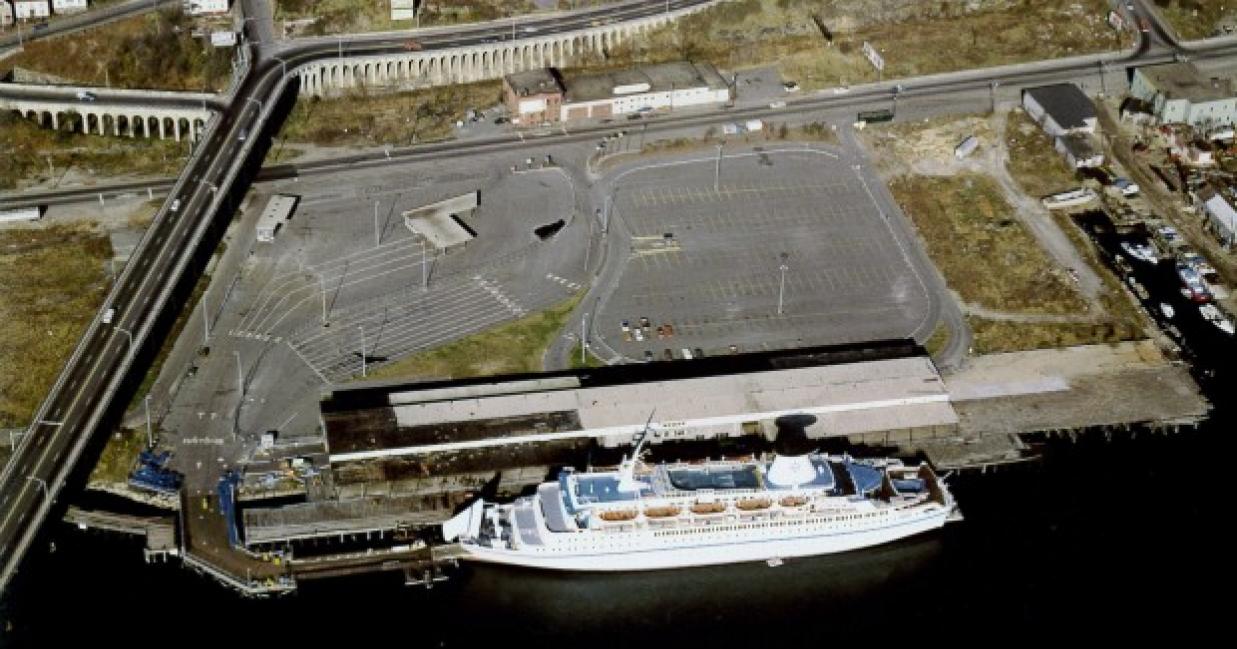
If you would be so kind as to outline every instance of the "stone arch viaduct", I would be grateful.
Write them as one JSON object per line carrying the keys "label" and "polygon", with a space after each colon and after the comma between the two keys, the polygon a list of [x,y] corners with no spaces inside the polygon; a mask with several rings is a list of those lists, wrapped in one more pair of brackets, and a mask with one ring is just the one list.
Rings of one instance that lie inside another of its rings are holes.
{"label": "stone arch viaduct", "polygon": [[[46,94],[46,87],[5,84],[5,90],[14,94],[0,97],[0,109],[31,120],[45,127],[91,134],[180,140],[184,137],[196,143],[212,113],[206,102],[215,103],[215,96],[207,94],[126,90],[107,90],[83,88],[56,88],[63,95],[84,91],[96,92],[100,95],[96,101],[67,100],[48,97],[23,97],[21,91],[29,90],[33,93]],[[142,99],[153,100],[173,99],[182,105],[171,105],[166,101],[151,101],[144,103]],[[203,102],[200,106],[191,104],[196,101]]]}
{"label": "stone arch viaduct", "polygon": [[[604,55],[617,46],[665,24],[714,4],[708,2],[643,17],[603,24],[598,21],[583,29],[539,34],[522,27],[517,38],[451,48],[319,59],[299,65],[288,73],[299,77],[301,96],[328,97],[357,88],[409,89],[496,79],[513,72],[579,62],[586,56]],[[34,121],[46,127],[104,135],[197,140],[218,104],[216,96],[199,93],[58,87],[52,97],[45,86],[5,84],[0,99],[0,108]],[[98,94],[95,102],[76,99],[79,90]]]}
{"label": "stone arch viaduct", "polygon": [[543,35],[525,34],[521,38],[446,49],[324,59],[298,66],[294,72],[300,79],[300,93],[304,96],[325,97],[340,94],[355,88],[408,89],[496,79],[514,72],[551,66],[564,66],[588,55],[602,55],[618,45],[685,15],[706,8],[709,4],[704,4],[626,21]]}

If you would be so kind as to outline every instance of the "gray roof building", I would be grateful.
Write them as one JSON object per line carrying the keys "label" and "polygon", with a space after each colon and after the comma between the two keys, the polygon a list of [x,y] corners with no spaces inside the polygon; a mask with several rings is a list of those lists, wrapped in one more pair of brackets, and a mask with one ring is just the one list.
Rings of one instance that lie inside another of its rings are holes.
{"label": "gray roof building", "polygon": [[1050,135],[1056,136],[1075,131],[1093,132],[1097,121],[1097,117],[1094,105],[1088,96],[1073,83],[1065,83],[1026,89],[1023,96],[1024,107],[1032,118],[1041,123]]}
{"label": "gray roof building", "polygon": [[572,102],[583,102],[608,99],[617,95],[667,91],[690,88],[707,88],[711,90],[720,90],[728,88],[726,81],[711,64],[682,61],[606,72],[586,74],[567,78],[565,100]]}

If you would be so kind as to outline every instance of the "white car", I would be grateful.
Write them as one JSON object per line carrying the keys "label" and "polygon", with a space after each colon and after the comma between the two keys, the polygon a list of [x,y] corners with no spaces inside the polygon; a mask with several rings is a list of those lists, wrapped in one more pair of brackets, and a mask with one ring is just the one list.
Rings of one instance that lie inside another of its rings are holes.
{"label": "white car", "polygon": [[642,342],[644,339],[644,335],[641,328],[633,328],[634,335],[637,342]]}
{"label": "white car", "polygon": [[774,101],[769,104],[769,108],[776,109],[785,108],[787,104],[785,101]]}
{"label": "white car", "polygon": [[92,93],[87,91],[79,91],[76,93],[76,97],[78,100],[91,102],[96,100],[96,96]]}
{"label": "white car", "polygon": [[181,204],[180,199],[174,199],[170,205],[169,210],[171,212],[177,212]]}
{"label": "white car", "polygon": [[833,94],[838,95],[845,94],[849,92],[850,90],[849,86],[839,86],[832,89]]}
{"label": "white car", "polygon": [[103,314],[101,321],[104,324],[110,324],[114,318],[115,312],[115,308],[108,308]]}

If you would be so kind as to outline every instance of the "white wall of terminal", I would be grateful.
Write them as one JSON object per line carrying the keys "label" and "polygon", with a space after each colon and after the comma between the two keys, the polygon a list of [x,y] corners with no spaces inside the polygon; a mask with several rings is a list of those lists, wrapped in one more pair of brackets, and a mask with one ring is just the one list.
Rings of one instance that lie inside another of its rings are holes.
{"label": "white wall of terminal", "polygon": [[492,437],[486,439],[331,453],[332,463],[566,440],[593,438],[606,447],[627,446],[649,418],[654,441],[707,439],[743,435],[751,424],[767,431],[780,416],[813,415],[817,421],[806,427],[809,436],[817,438],[957,425],[958,420],[945,387],[929,360],[922,357],[594,387],[572,387],[568,377],[548,383],[531,382],[397,393],[388,396],[397,424],[402,428],[561,412],[575,412],[580,423],[577,429]]}
{"label": "white wall of terminal", "polygon": [[725,103],[729,101],[729,88],[711,89],[707,86],[684,88],[654,92],[642,92],[650,88],[646,83],[633,86],[619,86],[614,89],[615,96],[591,101],[565,101],[561,108],[560,119],[565,121],[569,119],[569,110],[587,107],[591,115],[598,108],[609,104],[613,115],[634,113],[644,109],[670,109],[718,103]]}

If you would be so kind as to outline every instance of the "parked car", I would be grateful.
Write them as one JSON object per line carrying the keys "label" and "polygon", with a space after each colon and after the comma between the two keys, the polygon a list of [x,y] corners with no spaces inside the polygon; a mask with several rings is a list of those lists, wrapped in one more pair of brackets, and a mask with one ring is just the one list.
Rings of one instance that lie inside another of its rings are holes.
{"label": "parked car", "polygon": [[87,91],[79,91],[75,94],[77,99],[83,101],[91,102],[95,101],[97,97],[91,92]]}
{"label": "parked car", "polygon": [[652,362],[654,359],[653,351],[649,350],[645,350],[643,354],[644,362]]}
{"label": "parked car", "polygon": [[663,351],[663,360],[669,361],[674,360],[674,356],[672,350],[666,347]]}
{"label": "parked car", "polygon": [[181,202],[179,198],[173,200],[169,207],[169,211],[174,213],[178,211],[181,204]]}

